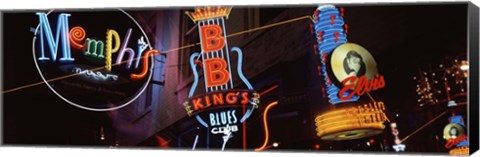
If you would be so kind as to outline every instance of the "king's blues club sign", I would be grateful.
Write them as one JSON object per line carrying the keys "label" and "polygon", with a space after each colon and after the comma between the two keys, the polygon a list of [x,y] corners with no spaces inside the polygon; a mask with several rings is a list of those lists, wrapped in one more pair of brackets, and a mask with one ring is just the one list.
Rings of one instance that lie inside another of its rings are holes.
{"label": "king's blues club sign", "polygon": [[[32,30],[34,34],[33,41],[33,54],[35,62],[42,78],[51,90],[59,97],[68,103],[83,109],[94,111],[106,111],[118,109],[132,103],[145,89],[152,75],[151,69],[153,65],[151,55],[161,53],[157,50],[153,50],[145,33],[134,19],[127,13],[121,10],[112,12],[71,12],[53,11],[36,13],[40,24]],[[112,16],[116,18],[115,22],[109,22]]]}
{"label": "king's blues club sign", "polygon": [[[184,105],[189,116],[195,117],[195,118],[205,131],[205,134],[198,134],[193,146],[195,148],[198,142],[198,137],[203,135],[206,142],[204,146],[208,147],[225,149],[228,145],[232,138],[238,139],[237,132],[241,132],[241,124],[247,120],[259,102],[259,95],[253,88],[242,72],[243,55],[241,49],[237,47],[228,48],[224,18],[227,17],[232,7],[207,7],[205,8],[196,8],[194,12],[187,12],[187,15],[197,24],[201,42],[201,52],[193,53],[190,57],[190,65],[194,75],[194,81]],[[244,89],[236,89],[234,83],[232,76],[234,69],[245,87]],[[237,63],[236,67],[231,65],[231,55],[237,55]],[[201,74],[203,74],[204,87],[198,86],[201,79]]]}

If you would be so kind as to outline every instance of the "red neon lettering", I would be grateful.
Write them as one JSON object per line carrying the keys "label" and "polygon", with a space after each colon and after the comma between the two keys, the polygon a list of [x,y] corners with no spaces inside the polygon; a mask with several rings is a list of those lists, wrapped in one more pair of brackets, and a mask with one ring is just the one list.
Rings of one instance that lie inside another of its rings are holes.
{"label": "red neon lettering", "polygon": [[140,79],[144,77],[146,76],[144,75],[146,75],[149,68],[149,64],[148,62],[150,55],[159,54],[160,54],[160,51],[156,50],[150,50],[146,52],[143,57],[143,69],[141,73],[139,74],[131,74],[131,78],[134,79]]}
{"label": "red neon lettering", "polygon": [[468,137],[464,135],[461,136],[457,138],[452,138],[448,139],[446,144],[445,145],[446,148],[449,149],[461,142],[465,140],[467,140]]}
{"label": "red neon lettering", "polygon": [[241,96],[242,96],[241,104],[244,105],[245,105],[249,102],[248,93],[249,92],[243,92]]}
{"label": "red neon lettering", "polygon": [[211,59],[206,59],[205,61],[206,67],[206,75],[205,75],[207,82],[207,87],[219,86],[222,85],[226,84],[229,80],[230,74],[228,70],[226,70],[227,66],[227,64],[225,60],[220,58],[213,58]]}
{"label": "red neon lettering", "polygon": [[83,43],[83,42],[85,38],[86,34],[85,30],[81,27],[80,26],[76,26],[71,29],[69,33],[70,39],[70,43],[73,48],[77,49],[82,50],[84,46]]}
{"label": "red neon lettering", "polygon": [[223,95],[224,94],[221,93],[213,95],[213,104],[214,106],[219,105],[223,105],[224,103]]}
{"label": "red neon lettering", "polygon": [[231,105],[234,105],[237,101],[237,97],[239,93],[240,92],[233,93],[235,92],[231,92],[227,94],[226,95],[226,102]]}
{"label": "red neon lettering", "polygon": [[207,94],[207,96],[205,96],[205,100],[206,106],[204,107],[210,107],[211,105],[210,98]]}
{"label": "red neon lettering", "polygon": [[222,35],[222,29],[220,26],[212,24],[212,25],[201,26],[201,34],[202,48],[203,52],[210,52],[219,50],[223,48],[225,44],[224,39],[224,38]]}
{"label": "red neon lettering", "polygon": [[[342,81],[343,87],[338,94],[338,97],[342,100],[347,100],[351,98],[356,94],[356,95],[360,96],[370,91],[382,88],[385,86],[384,77],[380,75],[377,74],[375,78],[371,80],[367,80],[366,76],[361,76],[357,83],[356,87],[354,83],[357,79],[358,78],[355,76],[351,76],[347,78]],[[346,91],[353,89],[353,92],[352,92],[345,97],[343,96]]]}
{"label": "red neon lettering", "polygon": [[198,99],[192,100],[192,102],[194,107],[194,111],[195,110],[203,109],[204,107],[205,106],[201,103],[202,99],[200,98],[196,98]]}

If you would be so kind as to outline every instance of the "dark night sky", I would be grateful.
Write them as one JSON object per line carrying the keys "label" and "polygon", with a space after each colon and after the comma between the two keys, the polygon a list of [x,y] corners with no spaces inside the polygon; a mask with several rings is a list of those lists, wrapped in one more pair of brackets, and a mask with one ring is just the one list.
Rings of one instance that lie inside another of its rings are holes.
{"label": "dark night sky", "polygon": [[367,49],[375,58],[379,72],[385,76],[386,83],[386,87],[378,92],[372,92],[372,95],[379,100],[384,100],[391,111],[395,112],[398,108],[404,112],[411,111],[418,106],[416,90],[416,82],[411,78],[418,74],[418,68],[426,69],[430,66],[436,66],[447,57],[465,57],[467,50],[467,18],[466,5],[419,5],[411,6],[399,5],[383,6],[380,5],[376,6],[360,6],[354,7],[346,6],[344,19],[349,28],[349,30],[347,38],[349,42],[358,43]]}

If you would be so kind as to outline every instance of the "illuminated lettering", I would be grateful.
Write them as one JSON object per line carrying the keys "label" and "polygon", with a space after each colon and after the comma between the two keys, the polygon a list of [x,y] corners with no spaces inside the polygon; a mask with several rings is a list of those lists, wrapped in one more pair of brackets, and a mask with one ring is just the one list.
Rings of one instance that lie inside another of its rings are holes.
{"label": "illuminated lettering", "polygon": [[239,93],[238,92],[234,93],[236,92],[231,92],[227,94],[226,95],[226,102],[229,104],[235,104],[237,101],[237,97]]}
{"label": "illuminated lettering", "polygon": [[213,104],[216,105],[220,105],[224,104],[223,93],[218,93],[220,94],[214,94],[213,97]]}
{"label": "illuminated lettering", "polygon": [[89,76],[95,79],[100,80],[106,80],[110,79],[114,80],[118,80],[118,75],[106,74],[104,74],[99,71],[95,72],[91,70],[85,69],[87,70],[83,70],[80,68],[75,68],[73,69],[74,73],[81,74],[87,76]]}
{"label": "illuminated lettering", "polygon": [[212,58],[210,59],[206,59],[205,61],[206,67],[205,72],[206,72],[205,76],[207,81],[207,87],[211,87],[224,85],[225,84],[229,81],[230,77],[229,71],[227,69],[227,64],[225,60],[220,58]]}
{"label": "illuminated lettering", "polygon": [[138,41],[138,47],[137,56],[135,62],[135,69],[137,69],[139,64],[140,58],[142,54],[148,47],[148,45],[144,40],[143,35]]}
{"label": "illuminated lettering", "polygon": [[222,35],[222,29],[220,26],[213,24],[211,25],[209,25],[201,26],[201,33],[202,48],[203,52],[208,52],[217,51],[221,49],[225,46],[224,38]]}
{"label": "illuminated lettering", "polygon": [[54,40],[51,28],[46,14],[39,12],[35,14],[38,15],[40,23],[39,22],[41,55],[38,59],[41,60],[49,60],[51,59],[45,56],[44,47],[44,38],[46,38],[48,46],[53,62],[55,62],[57,58],[57,54],[59,43],[60,35],[61,37],[62,53],[62,58],[60,58],[60,61],[66,61],[70,62],[75,60],[71,57],[71,53],[69,41],[68,18],[70,14],[63,13],[58,16],[57,26],[55,40]]}
{"label": "illuminated lettering", "polygon": [[[106,71],[111,71],[112,63],[112,54],[118,51],[120,44],[120,38],[118,34],[115,30],[107,30],[106,41],[106,61],[105,59],[106,66],[105,64]],[[115,39],[115,45],[114,47],[112,46],[113,44],[112,38]]]}
{"label": "illuminated lettering", "polygon": [[222,126],[229,125],[237,123],[237,119],[235,114],[235,110],[227,110],[229,111],[224,111],[213,113],[209,113],[210,122],[210,126]]}
{"label": "illuminated lettering", "polygon": [[[316,130],[319,137],[347,129],[351,130],[356,129],[362,129],[366,128],[373,129],[384,129],[385,125],[383,124],[387,119],[385,112],[384,103],[380,101],[356,106],[352,106],[345,108],[340,109],[330,110],[324,113],[318,115],[315,119],[315,126],[317,126]],[[331,137],[334,138],[342,138],[340,137]]]}
{"label": "illuminated lettering", "polygon": [[237,132],[238,130],[238,126],[236,125],[226,125],[228,126],[220,127],[215,127],[211,129],[211,133],[214,134],[223,134],[231,132]]}
{"label": "illuminated lettering", "polygon": [[127,47],[127,44],[130,38],[131,33],[132,29],[128,29],[127,33],[122,44],[121,48],[117,57],[116,64],[121,64],[122,60],[126,51],[127,52],[129,53],[128,61],[126,65],[127,69],[129,69],[130,68],[133,61],[133,56],[134,58],[135,53],[133,49]]}
{"label": "illuminated lettering", "polygon": [[[230,91],[228,92],[207,93],[207,94],[192,98],[184,103],[186,109],[191,110],[190,114],[191,113],[197,112],[203,109],[209,108],[212,107],[228,105],[256,105],[258,102],[259,95],[257,93],[250,91]],[[236,117],[230,119],[227,115],[227,120],[230,121],[237,121]]]}
{"label": "illuminated lettering", "polygon": [[73,48],[80,50],[82,50],[84,47],[83,43],[85,39],[86,34],[85,30],[81,27],[80,26],[76,26],[71,29],[69,34],[70,36],[70,43]]}
{"label": "illuminated lettering", "polygon": [[238,122],[236,121],[238,121],[236,116],[234,115],[236,115],[235,112],[237,111],[233,110],[232,109],[231,114],[228,114],[230,118],[229,119],[229,124],[234,124]]}
{"label": "illuminated lettering", "polygon": [[91,39],[87,38],[86,41],[86,45],[87,45],[85,53],[86,56],[90,56],[100,58],[104,58],[104,45],[103,41]]}
{"label": "illuminated lettering", "polygon": [[206,107],[210,107],[211,105],[210,97],[208,95],[204,97],[206,98],[205,99]]}
{"label": "illuminated lettering", "polygon": [[212,113],[209,114],[210,120],[210,126],[215,126],[216,124],[215,117],[216,116]]}
{"label": "illuminated lettering", "polygon": [[143,65],[143,69],[141,73],[139,74],[131,74],[131,78],[134,79],[140,79],[144,77],[147,73],[149,67],[148,60],[150,55],[159,54],[161,53],[157,50],[150,50],[146,52],[143,57],[144,64]]}
{"label": "illuminated lettering", "polygon": [[[353,97],[355,94],[359,96],[376,89],[383,88],[385,85],[384,77],[380,75],[377,74],[375,78],[370,80],[367,80],[366,76],[361,76],[356,85],[355,84],[354,82],[358,80],[356,76],[352,76],[347,78],[342,81],[343,87],[338,94],[338,97],[342,100],[347,100]],[[344,96],[345,93],[353,88],[353,92],[350,93],[346,96]]]}
{"label": "illuminated lettering", "polygon": [[241,96],[242,96],[241,104],[244,105],[248,103],[250,99],[248,96],[250,94],[245,92],[244,93],[243,92]]}
{"label": "illuminated lettering", "polygon": [[468,137],[464,135],[459,136],[461,137],[456,138],[452,138],[448,139],[445,145],[446,148],[449,149],[461,142],[468,139]]}
{"label": "illuminated lettering", "polygon": [[200,98],[197,99],[193,100],[192,99],[194,110],[198,110],[204,108],[204,106],[201,101],[203,100]]}

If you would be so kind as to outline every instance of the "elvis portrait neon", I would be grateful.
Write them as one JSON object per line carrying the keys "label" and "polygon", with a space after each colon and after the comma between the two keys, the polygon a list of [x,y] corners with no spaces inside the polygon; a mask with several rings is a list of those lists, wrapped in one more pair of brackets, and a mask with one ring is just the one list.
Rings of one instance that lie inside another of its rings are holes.
{"label": "elvis portrait neon", "polygon": [[383,88],[385,85],[384,77],[377,73],[376,63],[371,55],[366,49],[359,45],[347,42],[347,30],[348,26],[343,21],[344,12],[343,8],[338,9],[332,5],[322,5],[317,8],[312,17],[314,20],[314,28],[318,46],[316,46],[320,53],[321,66],[320,68],[325,80],[327,97],[328,97],[331,104],[337,104],[347,102],[353,102],[358,101],[361,96],[371,91]]}

